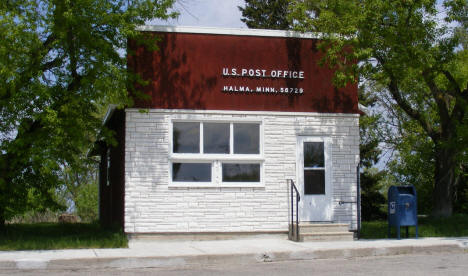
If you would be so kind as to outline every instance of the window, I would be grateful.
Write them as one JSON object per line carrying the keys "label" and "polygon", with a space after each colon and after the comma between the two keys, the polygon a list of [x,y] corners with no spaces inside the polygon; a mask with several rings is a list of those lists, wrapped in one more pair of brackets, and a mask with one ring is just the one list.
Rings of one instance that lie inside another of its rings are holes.
{"label": "window", "polygon": [[309,195],[325,194],[325,165],[324,146],[324,142],[304,142],[303,146],[304,160],[304,194]]}
{"label": "window", "polygon": [[234,124],[234,153],[243,154],[259,154],[259,124]]}
{"label": "window", "polygon": [[171,185],[196,186],[257,186],[261,185],[262,179],[261,175],[263,159],[261,155],[261,122],[181,122],[177,121],[172,123]]}
{"label": "window", "polygon": [[225,154],[229,154],[230,150],[229,148],[230,144],[230,125],[227,123],[204,123],[203,126],[204,135],[203,138],[204,152],[212,154],[217,153]]}
{"label": "window", "polygon": [[179,123],[173,123],[173,152],[178,153],[196,153],[200,152],[199,142],[200,136],[199,123],[185,122]]}
{"label": "window", "polygon": [[173,181],[177,181],[202,182],[211,182],[211,163],[172,163],[172,171]]}
{"label": "window", "polygon": [[222,178],[223,182],[260,182],[260,164],[236,164],[222,163]]}

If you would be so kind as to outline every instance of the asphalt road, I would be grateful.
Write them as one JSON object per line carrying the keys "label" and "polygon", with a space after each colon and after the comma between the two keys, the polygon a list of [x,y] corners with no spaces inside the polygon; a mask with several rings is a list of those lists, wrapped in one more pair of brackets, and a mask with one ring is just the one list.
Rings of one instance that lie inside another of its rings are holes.
{"label": "asphalt road", "polygon": [[468,252],[463,254],[445,253],[426,255],[405,255],[382,257],[375,257],[344,259],[311,260],[305,261],[288,261],[282,262],[228,265],[180,267],[162,268],[147,268],[119,269],[109,268],[96,270],[83,267],[64,270],[59,269],[39,270],[24,270],[12,269],[0,270],[0,275],[45,275],[49,276],[60,275],[110,275],[114,276],[123,275],[218,275],[226,276],[233,275],[249,276],[254,275],[266,275],[270,276],[281,275],[374,275],[382,276],[387,275],[397,276],[406,275],[468,275]]}

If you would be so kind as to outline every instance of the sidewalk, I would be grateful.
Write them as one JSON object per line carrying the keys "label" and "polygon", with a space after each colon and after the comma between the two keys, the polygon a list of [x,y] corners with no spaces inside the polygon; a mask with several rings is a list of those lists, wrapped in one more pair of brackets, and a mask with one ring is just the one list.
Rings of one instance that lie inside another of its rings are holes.
{"label": "sidewalk", "polygon": [[365,240],[341,242],[307,242],[297,243],[285,239],[264,237],[258,237],[249,239],[202,241],[167,241],[135,240],[129,241],[129,248],[121,249],[86,249],[64,250],[22,251],[0,251],[0,269],[29,269],[56,268],[65,269],[85,266],[89,268],[104,268],[108,267],[119,268],[184,266],[223,263],[242,263],[320,259],[345,258],[407,254],[427,254],[443,252],[468,252],[468,237],[460,238],[431,238],[392,240]]}

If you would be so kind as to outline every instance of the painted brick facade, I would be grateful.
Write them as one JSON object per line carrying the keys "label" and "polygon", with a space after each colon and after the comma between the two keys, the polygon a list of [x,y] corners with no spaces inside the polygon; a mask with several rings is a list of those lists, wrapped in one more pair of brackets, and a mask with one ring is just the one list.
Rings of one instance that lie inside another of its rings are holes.
{"label": "painted brick facade", "polygon": [[[126,109],[125,156],[125,233],[225,232],[262,232],[287,231],[290,213],[289,204],[289,188],[285,179],[296,179],[296,145],[298,136],[319,136],[332,138],[332,173],[334,222],[349,223],[351,231],[356,229],[357,210],[355,204],[347,204],[339,205],[339,201],[356,201],[356,167],[359,161],[359,114],[348,114],[235,111],[207,111],[150,109],[147,113],[142,113],[135,109]],[[217,119],[235,122],[248,119],[262,122],[263,138],[263,151],[264,187],[258,188],[245,187],[239,188],[225,187],[203,188],[169,187],[170,177],[170,128],[172,120],[188,120],[200,121]]]}

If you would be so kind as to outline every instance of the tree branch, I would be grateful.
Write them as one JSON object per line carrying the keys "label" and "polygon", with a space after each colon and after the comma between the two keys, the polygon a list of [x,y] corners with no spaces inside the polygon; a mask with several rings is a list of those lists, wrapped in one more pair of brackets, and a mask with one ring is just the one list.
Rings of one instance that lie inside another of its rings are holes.
{"label": "tree branch", "polygon": [[455,98],[455,105],[453,110],[452,113],[451,119],[454,119],[460,122],[462,121],[466,112],[468,101],[468,88],[462,91],[459,85],[454,78],[451,73],[446,70],[443,70],[442,72],[453,87],[454,91],[450,90],[452,89],[447,89],[447,93]]}
{"label": "tree branch", "polygon": [[[59,64],[57,62],[61,59],[57,58],[51,61],[41,65],[41,61],[49,52],[52,48],[53,43],[57,40],[55,34],[50,34],[42,43],[39,47],[33,48],[29,53],[30,59],[28,64],[25,64],[18,78],[15,82],[15,90],[18,91],[27,85],[31,76],[48,70]],[[7,100],[14,95],[11,87],[8,84],[5,89],[5,94],[0,97],[0,100]]]}
{"label": "tree branch", "polygon": [[52,33],[52,34],[49,35],[45,40],[42,45],[42,48],[45,50],[50,50],[51,48],[52,43],[55,42],[56,38],[56,35]]}
{"label": "tree branch", "polygon": [[56,57],[56,58],[52,60],[41,65],[40,70],[43,72],[47,71],[57,66],[62,62],[63,58],[61,57]]}
{"label": "tree branch", "polygon": [[394,77],[390,76],[391,79],[388,88],[393,98],[397,103],[405,112],[409,116],[414,120],[418,121],[421,126],[428,134],[433,140],[437,140],[437,133],[432,127],[428,121],[423,115],[423,114],[411,107],[409,103],[403,98],[398,88],[398,86]]}
{"label": "tree branch", "polygon": [[445,98],[444,95],[437,86],[434,81],[434,76],[427,71],[429,70],[423,70],[422,75],[431,92],[436,103],[439,109],[439,115],[441,119],[441,123],[443,124],[447,124],[450,118],[448,104],[449,106],[449,104]]}
{"label": "tree branch", "polygon": [[[455,91],[455,93],[450,93],[453,91],[449,90],[447,92],[454,97],[462,96],[460,97],[464,98],[464,100],[468,101],[468,93],[463,93],[460,87],[450,72],[446,70],[442,70],[442,72],[445,76],[449,82],[453,87]],[[466,89],[465,90],[466,92]]]}
{"label": "tree branch", "polygon": [[402,96],[400,91],[398,87],[397,79],[391,71],[385,65],[385,61],[382,57],[375,53],[376,60],[381,64],[382,68],[388,75],[390,79],[390,83],[388,85],[388,89],[392,97],[404,112],[413,119],[419,122],[421,126],[426,132],[434,141],[438,139],[438,133],[434,130],[429,122],[422,113],[412,107]]}

